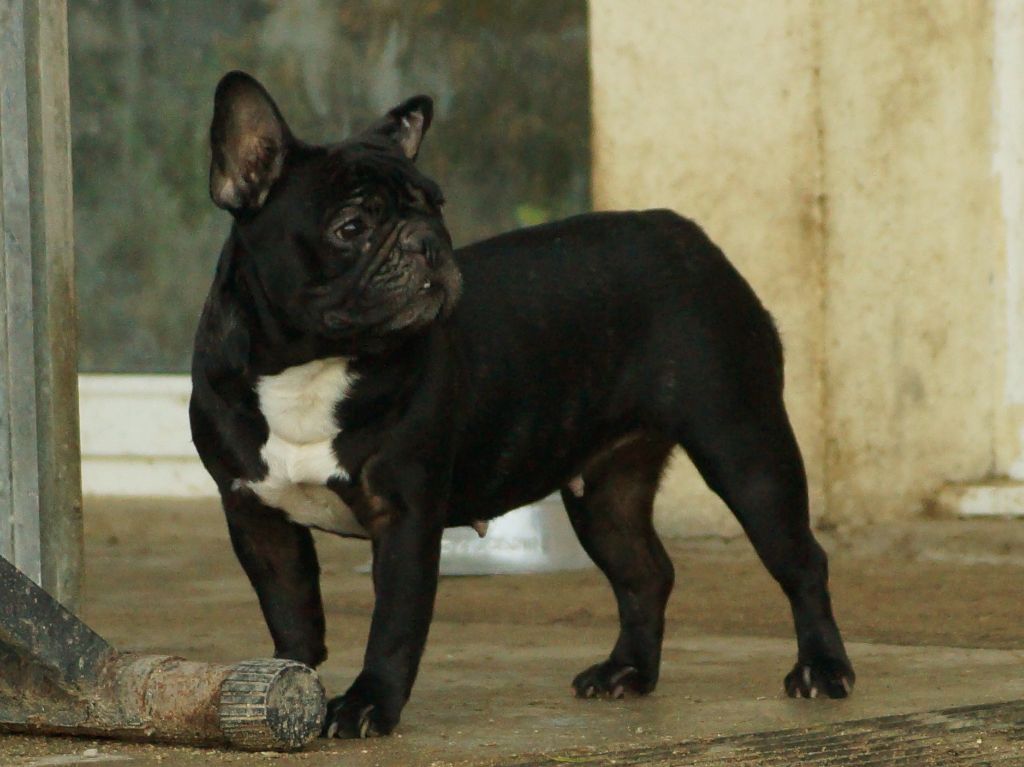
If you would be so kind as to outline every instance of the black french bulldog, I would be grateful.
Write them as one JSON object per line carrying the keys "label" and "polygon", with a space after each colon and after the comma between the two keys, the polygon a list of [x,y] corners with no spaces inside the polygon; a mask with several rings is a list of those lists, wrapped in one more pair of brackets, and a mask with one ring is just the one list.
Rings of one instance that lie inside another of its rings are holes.
{"label": "black french bulldog", "polygon": [[219,488],[234,548],[257,593],[278,656],[317,666],[326,656],[318,564],[310,528],[371,539],[376,600],[363,669],[345,695],[330,700],[323,733],[351,738],[392,732],[409,697],[428,632],[437,585],[441,534],[447,526],[475,525],[558,490],[583,547],[609,579],[618,602],[621,631],[609,658],[577,675],[572,684],[578,697],[650,693],[658,680],[665,607],[673,582],[673,567],[652,525],[652,503],[672,447],[682,445],[710,487],[727,503],[792,604],[799,659],[784,681],[788,695],[845,697],[855,679],[829,604],[826,557],[809,528],[807,487],[802,458],[784,408],[782,348],[772,320],[749,286],[697,225],[669,211],[598,213],[505,234],[454,252],[443,219],[441,190],[413,164],[433,114],[430,98],[417,96],[395,108],[370,130],[337,144],[317,147],[295,139],[268,93],[251,76],[233,71],[217,86],[212,127],[211,197],[234,217],[196,335],[190,415],[195,446]]}

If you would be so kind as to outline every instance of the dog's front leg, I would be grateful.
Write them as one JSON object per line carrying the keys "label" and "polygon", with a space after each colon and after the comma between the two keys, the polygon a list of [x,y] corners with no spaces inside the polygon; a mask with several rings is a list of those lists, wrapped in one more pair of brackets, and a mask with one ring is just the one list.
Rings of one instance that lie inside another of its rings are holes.
{"label": "dog's front leg", "polygon": [[363,484],[368,488],[369,502],[365,525],[372,537],[375,603],[363,669],[347,692],[329,701],[323,732],[328,737],[363,737],[390,733],[398,723],[402,709],[409,697],[424,648],[432,615],[438,580],[440,545],[444,522],[439,499],[423,480],[427,472],[418,467],[397,470],[377,462]]}
{"label": "dog's front leg", "polygon": [[258,596],[260,605],[275,645],[275,657],[300,661],[315,668],[327,657],[324,641],[325,624],[319,582],[319,566],[311,533],[307,528],[289,521],[282,512],[264,505],[252,493],[232,491],[224,494],[223,500],[232,546]]}

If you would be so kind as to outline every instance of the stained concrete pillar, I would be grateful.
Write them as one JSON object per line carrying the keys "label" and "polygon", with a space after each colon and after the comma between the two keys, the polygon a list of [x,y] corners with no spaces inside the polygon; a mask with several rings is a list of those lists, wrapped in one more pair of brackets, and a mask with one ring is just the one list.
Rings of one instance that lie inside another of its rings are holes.
{"label": "stained concrete pillar", "polygon": [[74,605],[78,594],[82,539],[77,393],[77,328],[74,287],[66,5],[62,0],[0,0],[0,229],[0,420],[0,553],[66,605]]}
{"label": "stained concrete pillar", "polygon": [[[965,516],[1024,516],[1024,5],[1018,0],[995,0],[991,5],[989,37],[991,41],[992,80],[989,104],[979,103],[975,119],[989,117],[993,122],[991,142],[993,179],[997,187],[998,210],[995,221],[984,236],[1003,246],[994,250],[987,272],[992,278],[990,373],[986,390],[992,398],[993,454],[983,471],[952,476],[937,496],[937,509]],[[986,253],[964,254],[977,269]]]}
{"label": "stained concrete pillar", "polygon": [[857,1],[821,4],[820,100],[822,105],[824,192],[829,202],[825,248],[827,297],[825,303],[828,455],[826,468],[829,513],[843,522],[863,523],[920,514],[944,483],[975,480],[999,472],[996,445],[1005,392],[1005,244],[999,209],[999,189],[994,167],[993,4],[958,0],[901,0],[885,3]]}

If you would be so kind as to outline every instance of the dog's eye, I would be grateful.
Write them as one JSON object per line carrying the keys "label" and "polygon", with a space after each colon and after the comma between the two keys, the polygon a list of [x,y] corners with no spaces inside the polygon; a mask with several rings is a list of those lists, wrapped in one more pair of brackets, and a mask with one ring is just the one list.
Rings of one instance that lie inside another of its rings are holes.
{"label": "dog's eye", "polygon": [[366,225],[361,218],[353,217],[344,221],[335,228],[334,232],[336,236],[343,240],[351,240],[366,231]]}

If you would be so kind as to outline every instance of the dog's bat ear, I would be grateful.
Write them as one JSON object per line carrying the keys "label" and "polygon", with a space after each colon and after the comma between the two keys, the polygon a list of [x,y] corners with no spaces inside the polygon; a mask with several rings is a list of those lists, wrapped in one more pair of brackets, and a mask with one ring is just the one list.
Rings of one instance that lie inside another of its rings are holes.
{"label": "dog's bat ear", "polygon": [[214,112],[210,130],[212,156],[210,174],[210,196],[217,206],[235,212],[256,210],[263,205],[273,185],[281,175],[286,154],[293,138],[277,106],[259,82],[245,72],[233,71],[224,76],[217,86],[214,99]]}
{"label": "dog's bat ear", "polygon": [[373,133],[392,141],[410,161],[416,159],[423,138],[430,126],[433,115],[433,101],[429,96],[419,95],[408,99],[388,112],[370,131]]}

